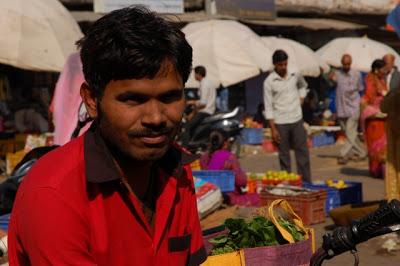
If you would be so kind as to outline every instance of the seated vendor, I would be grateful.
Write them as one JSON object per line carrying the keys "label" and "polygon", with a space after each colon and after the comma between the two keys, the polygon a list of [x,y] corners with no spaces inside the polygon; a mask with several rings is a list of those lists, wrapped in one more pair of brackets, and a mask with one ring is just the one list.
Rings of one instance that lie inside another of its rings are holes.
{"label": "seated vendor", "polygon": [[229,151],[229,142],[227,138],[223,132],[216,131],[211,133],[209,141],[209,149],[200,159],[201,168],[205,170],[229,170],[234,172],[235,176],[235,192],[241,192],[241,188],[244,188],[247,184],[247,178],[245,174],[241,168],[239,162],[237,158],[234,154]]}

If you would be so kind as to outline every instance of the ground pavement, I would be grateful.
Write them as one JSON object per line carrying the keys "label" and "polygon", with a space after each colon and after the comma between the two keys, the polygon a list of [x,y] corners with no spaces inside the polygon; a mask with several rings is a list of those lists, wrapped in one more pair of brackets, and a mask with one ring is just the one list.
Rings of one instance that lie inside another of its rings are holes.
{"label": "ground pavement", "polygon": [[[337,166],[335,154],[336,155],[340,147],[336,146],[329,146],[321,148],[315,148],[311,150],[311,159],[313,180],[325,180],[331,178],[342,178],[348,180],[358,181],[363,183],[363,196],[365,201],[384,199],[384,181],[368,177],[368,167],[367,162],[351,163],[345,166]],[[365,243],[359,246],[360,266],[373,266],[400,265],[400,251],[391,253],[386,252],[381,249],[384,238],[376,238]],[[244,154],[240,160],[242,167],[245,171],[258,172],[263,172],[267,170],[279,170],[279,164],[277,154],[260,152],[256,153]],[[233,207],[219,211],[211,215],[202,221],[203,228],[208,228],[222,223],[225,218],[230,216],[243,217],[248,215],[248,211],[244,209],[239,209]],[[325,263],[324,265],[353,265],[354,260],[351,254],[345,254]],[[322,235],[326,232],[325,227],[333,223],[329,218],[325,223],[313,226],[315,228],[317,237],[317,246],[321,245]],[[294,165],[294,157],[292,162]]]}

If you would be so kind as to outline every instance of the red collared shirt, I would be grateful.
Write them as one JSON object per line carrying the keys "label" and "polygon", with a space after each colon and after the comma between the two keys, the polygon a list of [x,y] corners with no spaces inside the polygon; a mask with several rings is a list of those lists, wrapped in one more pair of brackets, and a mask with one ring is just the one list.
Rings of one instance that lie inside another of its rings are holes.
{"label": "red collared shirt", "polygon": [[193,181],[186,154],[176,147],[172,147],[160,162],[161,167],[156,181],[158,193],[156,203],[154,228],[150,227],[136,198],[121,186],[120,177],[104,142],[93,128],[87,134],[48,154],[38,161],[20,186],[14,206],[9,227],[9,255],[10,265],[185,265],[197,265],[204,261],[206,257],[197,210]]}

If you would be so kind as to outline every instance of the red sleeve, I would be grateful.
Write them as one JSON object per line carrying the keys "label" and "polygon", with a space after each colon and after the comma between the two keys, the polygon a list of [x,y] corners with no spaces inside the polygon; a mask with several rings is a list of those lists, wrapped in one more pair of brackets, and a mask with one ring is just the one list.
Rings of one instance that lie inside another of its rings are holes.
{"label": "red sleeve", "polygon": [[10,265],[38,265],[42,266],[51,265],[73,265],[92,266],[96,265],[89,251],[89,237],[90,231],[87,227],[84,219],[72,205],[68,202],[55,190],[48,188],[41,188],[34,191],[30,191],[18,198],[15,204],[11,218],[10,224],[8,241],[9,247],[9,259]]}
{"label": "red sleeve", "polygon": [[189,200],[190,200],[189,205],[190,214],[189,217],[189,225],[191,229],[190,255],[188,265],[190,266],[199,265],[204,262],[207,257],[206,251],[204,245],[203,237],[198,214],[197,203],[193,181],[191,170],[187,166],[186,168],[191,179],[192,186],[190,195]]}

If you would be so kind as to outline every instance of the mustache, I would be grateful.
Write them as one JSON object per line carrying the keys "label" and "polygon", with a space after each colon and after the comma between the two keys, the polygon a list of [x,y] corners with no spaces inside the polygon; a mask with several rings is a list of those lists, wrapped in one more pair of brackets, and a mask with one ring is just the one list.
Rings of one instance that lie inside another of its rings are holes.
{"label": "mustache", "polygon": [[159,129],[152,129],[148,128],[138,129],[132,130],[128,132],[128,136],[131,137],[137,137],[135,138],[142,137],[156,137],[162,135],[167,135],[173,132],[174,128],[172,127],[163,127]]}

